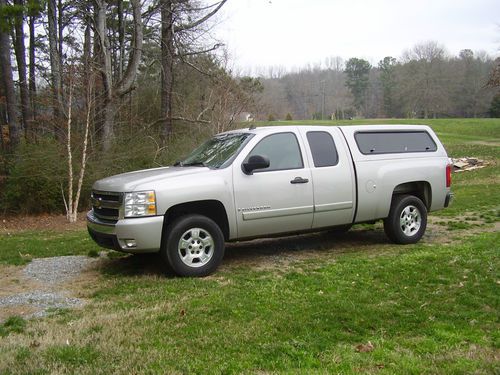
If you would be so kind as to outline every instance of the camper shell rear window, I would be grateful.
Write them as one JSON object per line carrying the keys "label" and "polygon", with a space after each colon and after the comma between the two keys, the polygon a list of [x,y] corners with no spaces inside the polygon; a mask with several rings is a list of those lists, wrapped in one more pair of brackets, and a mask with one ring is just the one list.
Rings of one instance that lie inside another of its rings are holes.
{"label": "camper shell rear window", "polygon": [[428,132],[424,131],[367,131],[365,132],[357,132],[354,136],[360,152],[366,155],[375,154],[407,153],[424,152],[436,152],[437,146]]}

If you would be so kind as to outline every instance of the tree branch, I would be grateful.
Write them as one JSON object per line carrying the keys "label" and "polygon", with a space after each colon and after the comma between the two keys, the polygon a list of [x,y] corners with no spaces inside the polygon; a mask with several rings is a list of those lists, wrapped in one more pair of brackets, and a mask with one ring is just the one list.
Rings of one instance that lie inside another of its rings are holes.
{"label": "tree branch", "polygon": [[177,26],[174,27],[174,33],[189,30],[194,28],[198,26],[206,21],[217,13],[222,7],[226,2],[228,0],[224,0],[220,1],[216,8],[207,14],[203,17],[197,20],[190,23]]}
{"label": "tree branch", "polygon": [[215,50],[225,45],[222,43],[217,43],[211,47],[204,50],[198,51],[192,51],[184,53],[180,53],[176,54],[176,57],[184,57],[196,55],[210,52]]}
{"label": "tree branch", "polygon": [[134,32],[133,43],[131,47],[131,51],[127,68],[121,80],[116,84],[116,92],[120,97],[130,90],[135,79],[137,70],[142,56],[143,34],[143,27],[141,11],[141,5],[140,0],[131,0],[133,14]]}

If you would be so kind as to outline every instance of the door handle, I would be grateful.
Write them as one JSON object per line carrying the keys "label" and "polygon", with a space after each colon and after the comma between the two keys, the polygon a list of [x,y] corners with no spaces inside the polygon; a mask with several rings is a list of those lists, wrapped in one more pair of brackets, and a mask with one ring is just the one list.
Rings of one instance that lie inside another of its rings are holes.
{"label": "door handle", "polygon": [[295,177],[294,179],[290,181],[291,184],[295,184],[308,183],[309,181],[308,179],[300,177]]}

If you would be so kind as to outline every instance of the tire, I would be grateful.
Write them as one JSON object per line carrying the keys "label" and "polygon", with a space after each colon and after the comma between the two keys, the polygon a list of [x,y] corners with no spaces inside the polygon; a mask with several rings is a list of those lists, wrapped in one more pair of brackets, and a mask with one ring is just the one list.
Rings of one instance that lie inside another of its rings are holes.
{"label": "tire", "polygon": [[223,233],[219,227],[214,221],[207,217],[193,214],[181,217],[174,221],[167,229],[167,239],[162,247],[160,252],[163,259],[174,273],[180,276],[189,277],[201,277],[209,275],[215,271],[223,259],[225,246]]}
{"label": "tire", "polygon": [[420,199],[411,195],[398,195],[393,197],[389,215],[384,221],[384,229],[387,236],[392,242],[400,244],[410,244],[418,242],[425,233],[427,222],[427,209]]}

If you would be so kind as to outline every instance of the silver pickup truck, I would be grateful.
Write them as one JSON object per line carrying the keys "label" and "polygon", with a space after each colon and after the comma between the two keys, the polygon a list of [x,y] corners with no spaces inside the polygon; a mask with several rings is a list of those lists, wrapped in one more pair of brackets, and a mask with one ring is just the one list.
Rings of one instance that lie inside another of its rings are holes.
{"label": "silver pickup truck", "polygon": [[87,216],[88,232],[99,246],[132,253],[159,252],[165,262],[176,274],[184,276],[204,276],[213,273],[222,260],[226,241],[241,240],[280,234],[289,234],[327,229],[347,229],[354,224],[384,219],[385,232],[391,241],[402,244],[415,243],[424,235],[427,222],[427,212],[446,208],[451,200],[451,166],[446,151],[430,127],[418,125],[365,125],[361,126],[287,126],[241,129],[218,134],[203,144],[174,166],[136,171],[108,177],[94,183],[91,199],[92,209]]}

